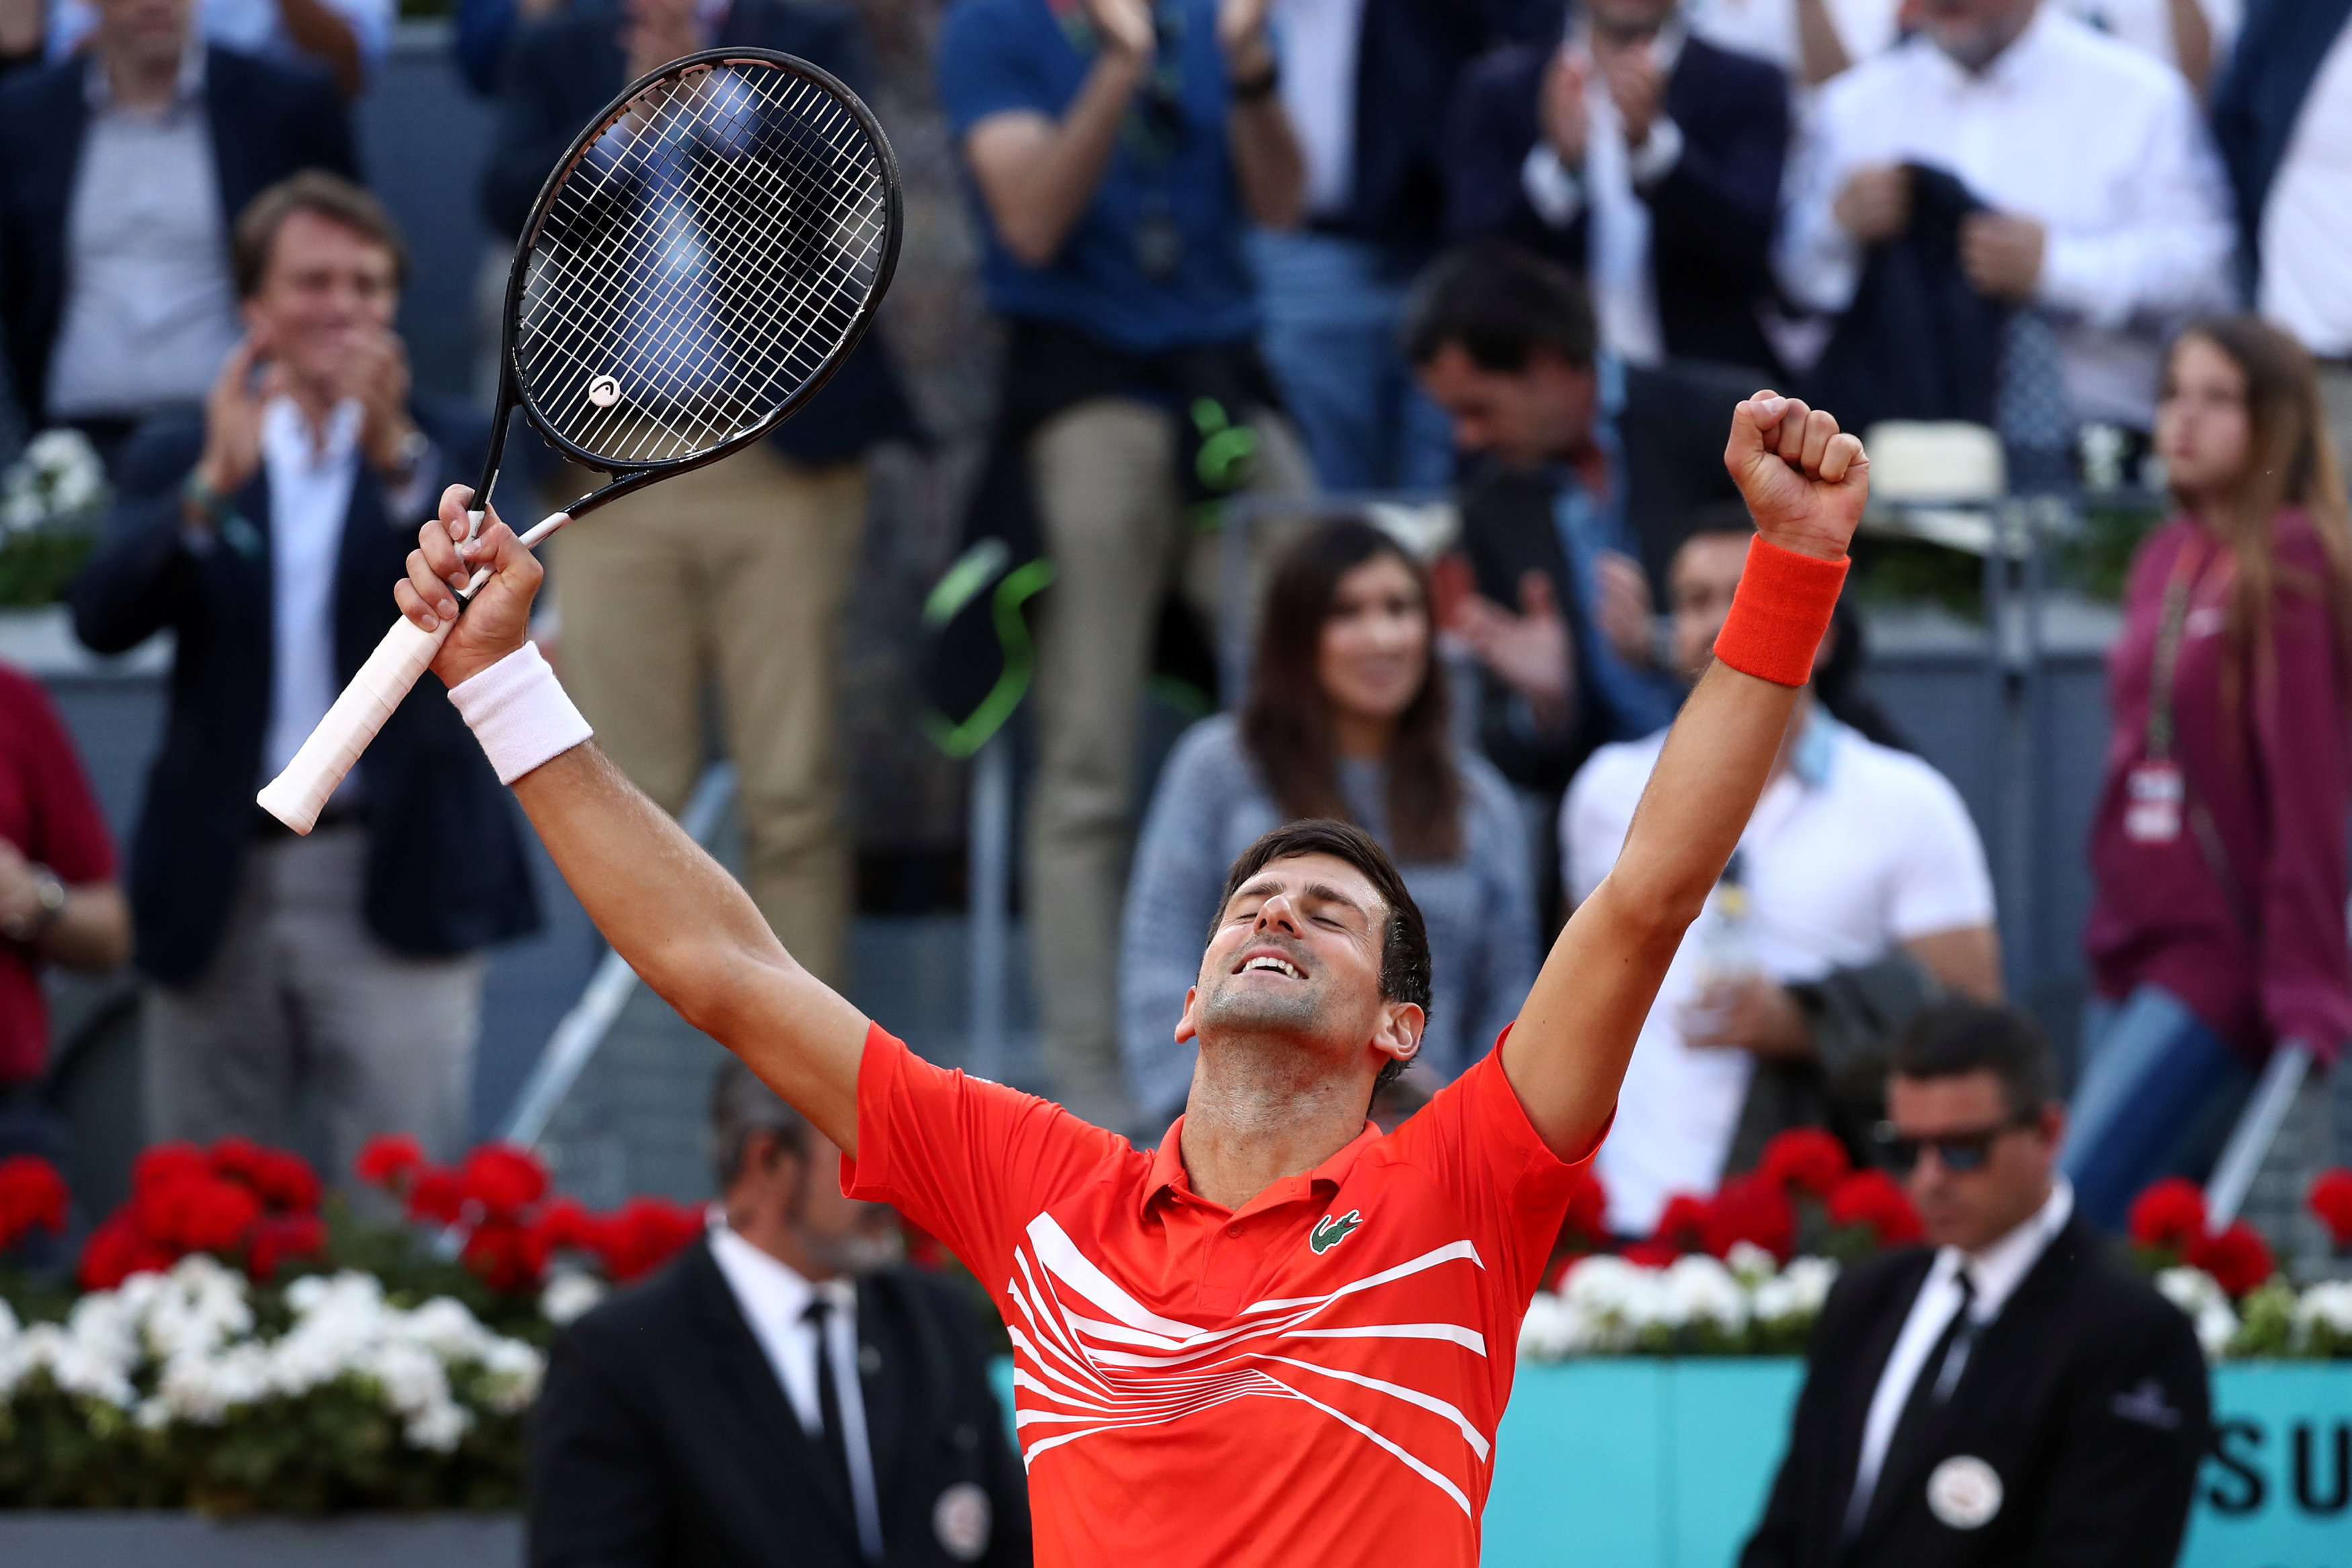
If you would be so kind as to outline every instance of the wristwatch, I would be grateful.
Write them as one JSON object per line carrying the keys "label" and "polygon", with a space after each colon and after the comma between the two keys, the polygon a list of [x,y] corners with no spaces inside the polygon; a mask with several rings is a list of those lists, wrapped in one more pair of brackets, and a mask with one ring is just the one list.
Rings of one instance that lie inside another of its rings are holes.
{"label": "wristwatch", "polygon": [[31,868],[35,883],[37,907],[28,915],[0,924],[0,934],[16,942],[29,943],[37,940],[57,924],[64,915],[68,895],[66,886],[50,868],[36,863]]}

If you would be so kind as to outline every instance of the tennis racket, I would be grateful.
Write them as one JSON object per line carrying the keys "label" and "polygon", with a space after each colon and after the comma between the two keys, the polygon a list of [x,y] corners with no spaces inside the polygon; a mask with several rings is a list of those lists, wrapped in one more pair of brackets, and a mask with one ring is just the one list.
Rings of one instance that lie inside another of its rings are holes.
{"label": "tennis racket", "polygon": [[[499,389],[489,451],[468,518],[478,531],[499,476],[509,417],[517,407],[555,448],[609,480],[520,536],[526,549],[609,501],[718,459],[765,435],[824,385],[866,332],[895,268],[902,225],[899,177],[889,144],[867,107],[837,78],[788,54],[751,48],[716,48],[683,57],[630,86],[578,136],[542,187],[517,247],[503,309]],[[258,792],[260,806],[303,834],[382,726],[429,666],[449,628],[428,632],[399,618],[281,775]],[[488,575],[482,570],[459,599],[461,607]]]}

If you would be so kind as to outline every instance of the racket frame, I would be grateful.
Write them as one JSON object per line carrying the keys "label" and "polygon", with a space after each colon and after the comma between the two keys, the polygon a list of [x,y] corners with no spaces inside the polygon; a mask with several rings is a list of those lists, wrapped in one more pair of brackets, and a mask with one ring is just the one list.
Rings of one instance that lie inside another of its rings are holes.
{"label": "racket frame", "polygon": [[[469,518],[478,530],[499,476],[511,414],[518,409],[542,439],[577,465],[607,473],[609,483],[574,500],[521,536],[526,547],[533,546],[565,523],[663,478],[709,465],[767,435],[824,386],[861,343],[895,275],[903,231],[903,203],[898,165],[891,144],[867,104],[837,78],[804,59],[775,49],[724,45],[683,56],[628,84],[574,139],[543,182],[513,255],[502,312],[499,388],[488,448]],[[684,78],[734,62],[755,62],[782,69],[816,83],[856,120],[879,157],[884,200],[884,247],[872,283],[839,348],[821,371],[761,418],[706,450],[654,463],[620,465],[562,435],[534,404],[519,363],[520,314],[538,238],[550,217],[556,193],[597,140],[621,118],[640,95],[666,79]]]}

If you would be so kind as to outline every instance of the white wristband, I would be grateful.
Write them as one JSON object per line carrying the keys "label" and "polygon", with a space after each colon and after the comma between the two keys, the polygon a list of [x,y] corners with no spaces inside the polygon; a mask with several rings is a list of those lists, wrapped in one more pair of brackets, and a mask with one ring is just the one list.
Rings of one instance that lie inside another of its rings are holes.
{"label": "white wristband", "polygon": [[591,737],[593,731],[572,703],[534,643],[529,643],[449,691],[449,697],[476,736],[502,784],[511,785],[515,780]]}

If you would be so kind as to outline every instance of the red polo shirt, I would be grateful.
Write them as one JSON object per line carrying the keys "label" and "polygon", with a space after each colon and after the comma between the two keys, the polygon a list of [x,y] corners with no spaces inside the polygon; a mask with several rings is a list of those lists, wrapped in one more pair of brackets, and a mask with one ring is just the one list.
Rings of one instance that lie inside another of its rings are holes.
{"label": "red polo shirt", "polygon": [[1137,1568],[1475,1563],[1496,1426],[1509,1395],[1519,1325],[1562,1221],[1573,1172],[1537,1135],[1493,1052],[1391,1134],[1367,1130],[1318,1167],[1229,1210],[1192,1192],[1178,1154],[1181,1119],[1156,1152],[1144,1152],[1042,1100],[928,1064],[877,1026],[869,1030],[858,1079],[858,1158],[843,1162],[845,1192],[890,1203],[951,1248],[991,1290],[1013,1335],[1017,1425],[1041,1568]]}
{"label": "red polo shirt", "polygon": [[[29,861],[47,864],[67,885],[109,881],[115,875],[113,848],[71,738],[39,684],[15,669],[0,667],[0,833]],[[47,1015],[39,979],[39,956],[31,945],[0,939],[0,1085],[36,1078],[43,1071],[49,1046]]]}

